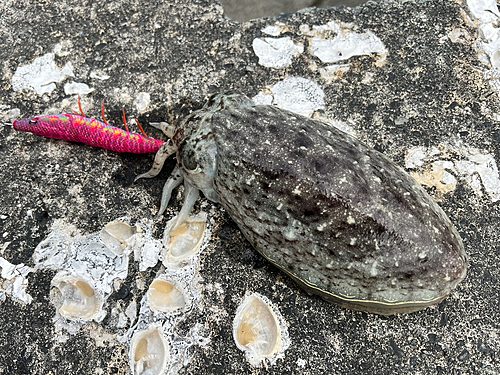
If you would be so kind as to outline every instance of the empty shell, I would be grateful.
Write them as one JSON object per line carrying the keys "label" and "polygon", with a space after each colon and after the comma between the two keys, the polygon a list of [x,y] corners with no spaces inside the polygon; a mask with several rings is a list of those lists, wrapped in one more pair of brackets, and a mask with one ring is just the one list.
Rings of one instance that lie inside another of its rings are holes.
{"label": "empty shell", "polygon": [[155,311],[160,312],[173,312],[183,308],[187,305],[183,291],[174,283],[166,280],[156,279],[151,284],[147,293],[147,301],[150,308]]}
{"label": "empty shell", "polygon": [[63,271],[57,274],[52,281],[52,284],[55,288],[52,294],[54,303],[61,315],[69,319],[92,320],[97,320],[102,314],[103,299],[100,293],[96,292],[90,281],[80,276],[69,274]]}
{"label": "empty shell", "polygon": [[140,228],[136,227],[132,227],[126,223],[121,221],[117,221],[109,223],[101,230],[100,234],[100,238],[103,243],[114,253],[119,256],[123,255],[123,251],[128,245],[127,240],[140,231]]}
{"label": "empty shell", "polygon": [[133,375],[147,374],[148,375],[157,375],[164,374],[170,359],[169,345],[165,339],[160,327],[156,326],[151,326],[146,330],[138,332],[132,338],[129,354],[130,360],[130,365]]}
{"label": "empty shell", "polygon": [[252,366],[257,366],[266,360],[270,363],[273,364],[278,355],[283,352],[289,346],[288,335],[285,323],[278,310],[272,307],[271,302],[266,298],[256,293],[247,296],[237,310],[233,325],[233,336],[238,348],[245,352],[245,356]]}
{"label": "empty shell", "polygon": [[195,255],[201,247],[206,229],[206,214],[203,213],[196,216],[192,216],[187,219],[174,231],[170,231],[170,229],[176,221],[176,218],[172,219],[167,225],[164,237],[164,244],[165,248],[162,254],[163,256],[163,262],[166,267],[175,268]]}

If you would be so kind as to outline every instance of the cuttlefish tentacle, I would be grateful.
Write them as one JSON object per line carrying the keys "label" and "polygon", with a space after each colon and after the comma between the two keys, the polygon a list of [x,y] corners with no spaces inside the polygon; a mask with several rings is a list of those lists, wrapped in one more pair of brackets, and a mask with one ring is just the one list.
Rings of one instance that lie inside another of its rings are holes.
{"label": "cuttlefish tentacle", "polygon": [[165,143],[163,144],[156,154],[152,168],[147,172],[140,175],[135,178],[134,183],[139,179],[144,178],[152,178],[158,175],[162,168],[166,159],[177,151],[177,145],[170,139]]}
{"label": "cuttlefish tentacle", "polygon": [[160,208],[155,218],[157,221],[165,211],[170,200],[171,196],[173,190],[181,184],[184,179],[183,173],[177,165],[165,184],[163,189]]}
{"label": "cuttlefish tentacle", "polygon": [[171,230],[171,231],[175,231],[179,226],[179,225],[183,223],[189,215],[193,208],[193,207],[199,196],[199,189],[190,184],[187,180],[184,180],[185,192],[185,197],[183,205],[175,223]]}
{"label": "cuttlefish tentacle", "polygon": [[162,131],[168,138],[171,138],[175,135],[176,129],[175,125],[169,124],[165,122],[150,122],[149,125],[154,127]]}

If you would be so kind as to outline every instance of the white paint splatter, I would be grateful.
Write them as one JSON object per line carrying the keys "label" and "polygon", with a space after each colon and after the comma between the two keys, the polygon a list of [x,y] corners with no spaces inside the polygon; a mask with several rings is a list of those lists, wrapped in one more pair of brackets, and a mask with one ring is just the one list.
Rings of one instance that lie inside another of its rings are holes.
{"label": "white paint splatter", "polygon": [[334,81],[342,78],[343,74],[349,71],[350,69],[350,64],[336,64],[332,65],[329,65],[325,67],[320,68],[319,71],[323,79],[328,83],[330,83]]}
{"label": "white paint splatter", "polygon": [[481,22],[483,23],[494,22],[500,17],[500,13],[498,10],[497,5],[495,0],[467,0],[467,4],[473,16]]}
{"label": "white paint splatter", "polygon": [[[467,0],[467,4],[473,17],[477,19],[481,24],[478,28],[478,38],[476,45],[481,62],[489,66],[490,69],[485,70],[484,75],[485,79],[489,80],[490,85],[492,89],[500,93],[500,28],[498,28],[498,22],[500,18],[500,14],[495,0]],[[498,114],[490,114],[488,108],[482,108],[484,114],[489,114],[496,120],[500,119]]]}
{"label": "white paint splatter", "polygon": [[0,257],[1,278],[4,280],[0,284],[0,301],[4,301],[6,299],[6,295],[10,295],[17,300],[28,304],[32,302],[32,297],[25,292],[28,285],[27,275],[32,272],[34,272],[34,269],[23,264],[14,265],[12,264],[2,257]]}
{"label": "white paint splatter", "polygon": [[[430,172],[439,177],[440,182],[453,188],[444,192],[454,190],[458,175],[467,182],[478,195],[482,195],[482,189],[483,187],[494,203],[500,200],[500,178],[498,168],[495,160],[493,154],[484,154],[475,148],[459,147],[453,147],[442,145],[438,148],[434,147],[428,148],[422,146],[409,149],[405,157],[405,166],[409,169],[415,169],[429,164],[432,168]],[[441,159],[447,153],[447,149],[464,157],[453,161]],[[426,181],[425,173],[419,173],[415,176],[419,181],[419,176],[423,178],[422,181]]]}
{"label": "white paint splatter", "polygon": [[73,94],[85,95],[90,93],[94,91],[94,88],[90,88],[87,84],[75,82],[69,82],[64,85],[64,91],[66,95],[75,95]]}
{"label": "white paint splatter", "polygon": [[94,79],[105,80],[109,79],[110,77],[109,75],[102,71],[98,70],[99,71],[92,71],[90,74],[90,78]]}
{"label": "white paint splatter", "polygon": [[54,46],[54,52],[57,56],[62,57],[68,56],[71,53],[72,43],[70,40],[64,40]]}
{"label": "white paint splatter", "polygon": [[297,45],[288,37],[284,37],[282,38],[263,38],[261,39],[257,38],[253,40],[253,49],[255,53],[259,58],[259,64],[266,67],[278,69],[286,68],[292,64],[292,59],[305,51],[302,44]]}
{"label": "white paint splatter", "polygon": [[[301,77],[289,77],[270,88],[272,95],[272,104],[280,108],[288,110],[305,116],[309,116],[315,111],[319,109],[323,109],[325,105],[324,98],[324,93],[317,83]],[[258,104],[269,104],[269,100],[264,92],[256,96],[252,99]]]}
{"label": "white paint splatter", "polygon": [[55,66],[54,53],[48,53],[40,57],[36,58],[32,64],[21,66],[17,68],[12,78],[12,87],[14,91],[19,92],[25,89],[36,91],[39,95],[46,93],[51,93],[56,87],[56,83],[58,83],[70,76],[74,76],[72,63],[68,62],[61,70]]}
{"label": "white paint splatter", "polygon": [[[120,256],[116,254],[101,241],[99,233],[82,237],[74,226],[65,224],[61,221],[57,221],[50,235],[36,247],[33,257],[35,264],[35,269],[43,269],[48,268],[63,271],[70,275],[81,277],[91,282],[93,289],[102,296],[104,302],[113,291],[114,280],[124,280],[128,274],[129,254],[137,247],[146,247],[150,241],[157,241],[152,238],[152,229],[142,221],[137,225],[142,229],[125,241],[128,245]],[[73,335],[89,321],[66,319],[57,311],[55,321],[56,330],[64,329]],[[105,317],[105,309],[102,314],[96,317],[100,321]],[[123,218],[116,221],[128,222],[131,218]]]}
{"label": "white paint splatter", "polygon": [[[354,56],[367,55],[375,54],[379,56],[378,61],[383,62],[388,52],[381,40],[375,34],[370,31],[359,33],[354,32],[351,26],[332,21],[325,25],[314,26],[312,31],[304,29],[304,34],[310,36],[310,50],[311,54],[317,57],[324,63],[330,63],[349,59]],[[332,31],[336,36],[331,38]]]}
{"label": "white paint splatter", "polygon": [[281,31],[281,27],[277,25],[269,25],[267,26],[261,30],[262,32],[263,33],[270,36],[274,36],[275,37],[280,35]]}
{"label": "white paint splatter", "polygon": [[[9,122],[10,123],[14,120],[20,117],[20,109],[18,108],[10,108],[10,106],[0,104],[0,123],[5,122],[5,123]],[[0,130],[1,128],[1,123],[0,125]]]}
{"label": "white paint splatter", "polygon": [[260,92],[255,96],[254,95],[253,100],[256,104],[265,105],[272,105],[273,101],[273,97],[272,94],[265,94],[264,92]]}

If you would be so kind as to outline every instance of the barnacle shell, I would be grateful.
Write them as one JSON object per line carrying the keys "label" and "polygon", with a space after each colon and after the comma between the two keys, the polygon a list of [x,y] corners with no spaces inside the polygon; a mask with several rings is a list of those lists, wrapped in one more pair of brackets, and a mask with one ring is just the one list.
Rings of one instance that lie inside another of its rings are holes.
{"label": "barnacle shell", "polygon": [[182,289],[181,289],[174,283],[170,281],[159,279],[155,279],[149,287],[147,294],[147,299],[149,307],[153,310],[159,312],[172,312],[184,308],[186,305],[186,300]]}
{"label": "barnacle shell", "polygon": [[69,274],[63,270],[55,276],[51,284],[56,288],[53,292],[53,301],[61,315],[69,319],[91,320],[93,319],[97,320],[101,314],[103,303],[102,294],[95,290],[90,281],[83,277]]}
{"label": "barnacle shell", "polygon": [[148,329],[135,333],[132,339],[129,354],[130,362],[130,366],[134,375],[144,374],[151,375],[157,375],[164,374],[166,368],[170,360],[170,353],[169,346],[162,332],[160,327],[152,325]]}
{"label": "barnacle shell", "polygon": [[132,227],[126,223],[121,221],[116,221],[107,224],[100,232],[100,238],[103,243],[114,253],[119,256],[123,255],[123,251],[128,245],[127,241],[134,235],[140,231],[140,227]]}
{"label": "barnacle shell", "polygon": [[163,257],[163,264],[169,268],[176,268],[184,263],[198,252],[202,243],[206,229],[206,213],[201,213],[195,216],[191,216],[182,223],[178,228],[173,231],[170,230],[177,220],[174,217],[167,225],[164,237],[164,244],[165,248],[162,253]]}
{"label": "barnacle shell", "polygon": [[245,356],[252,366],[257,366],[266,360],[272,364],[279,354],[283,352],[289,346],[288,335],[285,323],[278,310],[272,307],[271,302],[261,295],[255,293],[247,296],[237,310],[233,325],[233,336],[238,348],[245,352]]}

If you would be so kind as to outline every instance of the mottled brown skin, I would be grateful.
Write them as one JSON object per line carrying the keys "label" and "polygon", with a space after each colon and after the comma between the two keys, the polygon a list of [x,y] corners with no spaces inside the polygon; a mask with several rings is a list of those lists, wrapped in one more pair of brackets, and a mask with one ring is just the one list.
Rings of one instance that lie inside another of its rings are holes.
{"label": "mottled brown skin", "polygon": [[[253,246],[267,259],[294,278],[306,290],[344,307],[386,315],[419,310],[441,301],[465,277],[467,262],[462,242],[456,230],[442,210],[410,176],[381,153],[369,148],[353,137],[327,124],[270,106],[256,105],[243,95],[231,93],[217,96],[183,123],[175,139],[179,148],[177,157],[186,181],[221,203]],[[207,182],[206,176],[213,176],[213,184]]]}

